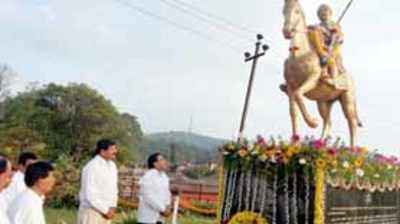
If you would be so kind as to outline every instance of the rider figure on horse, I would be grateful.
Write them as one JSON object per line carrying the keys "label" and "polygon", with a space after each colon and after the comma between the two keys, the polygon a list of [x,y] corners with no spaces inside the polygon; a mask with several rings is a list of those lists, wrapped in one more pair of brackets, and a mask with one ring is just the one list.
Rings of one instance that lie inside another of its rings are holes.
{"label": "rider figure on horse", "polygon": [[340,51],[340,47],[343,43],[343,34],[340,25],[336,23],[333,19],[333,14],[332,10],[330,6],[323,3],[319,8],[317,13],[320,23],[311,27],[310,28],[309,36],[312,43],[316,51],[320,58],[321,65],[324,69],[323,70],[323,80],[324,80],[333,85],[336,76],[345,72]]}

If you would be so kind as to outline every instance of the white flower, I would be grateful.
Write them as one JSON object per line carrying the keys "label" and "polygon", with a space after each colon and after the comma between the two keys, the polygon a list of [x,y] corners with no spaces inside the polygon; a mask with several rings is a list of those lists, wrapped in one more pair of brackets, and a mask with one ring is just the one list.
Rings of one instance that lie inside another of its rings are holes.
{"label": "white flower", "polygon": [[229,155],[230,153],[226,151],[223,151],[223,155]]}
{"label": "white flower", "polygon": [[268,159],[267,155],[263,154],[260,156],[259,155],[259,159],[263,162],[264,162]]}
{"label": "white flower", "polygon": [[389,164],[387,167],[390,171],[393,167],[393,166]]}
{"label": "white flower", "polygon": [[332,173],[336,173],[338,171],[336,169],[332,169],[331,172]]}
{"label": "white flower", "polygon": [[250,151],[254,149],[254,144],[250,143],[247,145],[247,147]]}
{"label": "white flower", "polygon": [[272,156],[270,160],[270,162],[275,163],[277,162],[275,156]]}
{"label": "white flower", "polygon": [[361,169],[356,169],[356,172],[357,176],[362,177],[364,176],[364,171]]}
{"label": "white flower", "polygon": [[376,178],[379,178],[381,176],[378,174],[374,174],[375,179]]}
{"label": "white flower", "polygon": [[252,155],[257,155],[258,153],[258,151],[257,150],[253,150],[249,153]]}
{"label": "white flower", "polygon": [[350,165],[348,161],[344,161],[343,164],[342,164],[344,168],[349,168]]}
{"label": "white flower", "polygon": [[302,158],[299,159],[299,164],[303,165],[307,163],[306,159]]}

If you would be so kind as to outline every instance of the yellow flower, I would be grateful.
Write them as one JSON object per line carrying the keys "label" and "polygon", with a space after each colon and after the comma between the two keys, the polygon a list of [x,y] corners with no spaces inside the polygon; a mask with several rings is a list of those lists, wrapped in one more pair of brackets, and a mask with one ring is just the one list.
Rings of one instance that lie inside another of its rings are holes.
{"label": "yellow flower", "polygon": [[337,167],[337,160],[333,160],[329,163],[331,163],[332,167]]}
{"label": "yellow flower", "polygon": [[360,150],[360,154],[363,155],[367,154],[368,153],[368,149],[365,147],[361,147]]}
{"label": "yellow flower", "polygon": [[293,155],[294,155],[298,153],[298,147],[291,145],[293,146],[289,146],[285,153],[286,157],[288,157],[289,160]]}
{"label": "yellow flower", "polygon": [[294,153],[291,151],[286,151],[285,154],[285,158],[286,156],[289,160],[293,155]]}
{"label": "yellow flower", "polygon": [[244,157],[248,154],[248,151],[246,149],[242,148],[243,149],[240,149],[238,153],[239,153],[239,156],[243,158]]}
{"label": "yellow flower", "polygon": [[260,146],[256,145],[252,150],[251,148],[251,153],[250,151],[251,155],[259,155],[261,151],[260,148],[261,150]]}
{"label": "yellow flower", "polygon": [[284,156],[283,155],[282,161],[285,165],[286,164],[288,163],[290,159],[288,157]]}
{"label": "yellow flower", "polygon": [[356,159],[354,163],[355,167],[356,167],[358,168],[362,166],[364,162],[363,158],[360,158],[360,157]]}
{"label": "yellow flower", "polygon": [[256,213],[247,211],[243,211],[245,212],[236,213],[229,222],[228,224],[266,224],[268,223],[265,218],[264,218],[260,215]]}
{"label": "yellow flower", "polygon": [[271,149],[269,151],[268,149],[265,153],[269,156],[267,157],[271,157],[275,155],[276,151],[275,149]]}
{"label": "yellow flower", "polygon": [[259,159],[263,162],[265,162],[268,158],[269,157],[265,154],[261,154],[263,155],[259,156]]}
{"label": "yellow flower", "polygon": [[322,159],[318,159],[317,161],[316,159],[316,166],[319,168],[324,168],[326,166],[326,162]]}
{"label": "yellow flower", "polygon": [[300,146],[296,144],[295,146],[294,144],[294,151],[295,153],[299,153],[301,148],[300,147]]}

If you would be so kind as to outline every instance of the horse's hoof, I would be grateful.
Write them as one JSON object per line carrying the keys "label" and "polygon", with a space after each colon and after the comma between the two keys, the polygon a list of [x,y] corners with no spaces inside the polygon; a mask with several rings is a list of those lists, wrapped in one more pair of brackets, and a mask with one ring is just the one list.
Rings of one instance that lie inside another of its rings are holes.
{"label": "horse's hoof", "polygon": [[307,123],[309,127],[314,129],[318,127],[319,123],[318,124],[318,119],[312,118],[311,119],[308,123],[307,121]]}

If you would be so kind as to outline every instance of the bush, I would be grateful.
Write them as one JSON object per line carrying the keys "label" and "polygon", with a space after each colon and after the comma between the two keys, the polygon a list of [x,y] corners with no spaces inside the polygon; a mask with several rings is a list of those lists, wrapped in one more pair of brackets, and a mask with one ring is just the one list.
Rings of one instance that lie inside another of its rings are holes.
{"label": "bush", "polygon": [[136,224],[137,222],[136,215],[132,213],[128,213],[122,212],[124,213],[121,213],[120,217],[120,221],[117,222],[117,224]]}
{"label": "bush", "polygon": [[192,203],[193,206],[198,208],[205,209],[216,209],[217,207],[218,206],[214,203],[209,202],[205,201],[203,201],[193,200]]}
{"label": "bush", "polygon": [[60,156],[56,162],[55,167],[56,185],[52,193],[49,197],[48,204],[50,207],[57,208],[76,208],[78,205],[78,198],[79,190],[80,182],[79,184],[80,176],[80,167],[77,163],[72,160],[72,157],[66,156]]}
{"label": "bush", "polygon": [[200,179],[202,178],[211,176],[215,174],[215,170],[210,170],[208,166],[209,165],[198,165],[200,166],[196,166],[186,169],[187,170],[183,171],[184,175],[190,178],[195,179]]}

